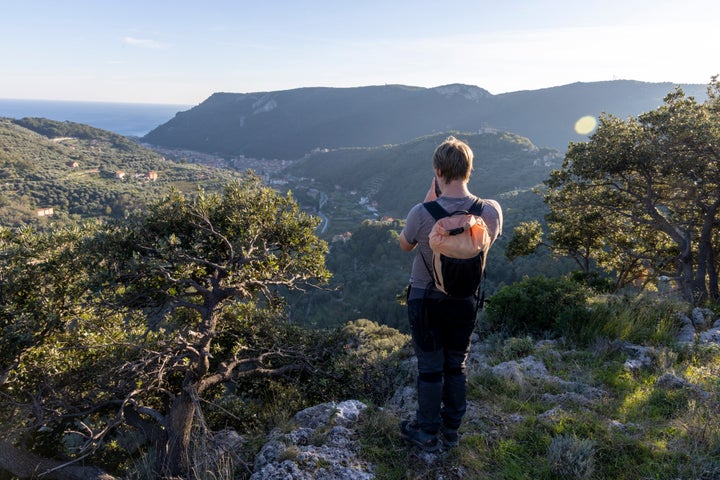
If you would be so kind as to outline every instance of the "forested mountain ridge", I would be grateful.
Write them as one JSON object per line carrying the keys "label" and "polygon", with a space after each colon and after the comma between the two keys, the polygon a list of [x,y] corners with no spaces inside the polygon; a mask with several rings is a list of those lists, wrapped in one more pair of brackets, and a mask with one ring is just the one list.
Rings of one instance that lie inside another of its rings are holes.
{"label": "forested mountain ridge", "polygon": [[18,225],[51,216],[57,221],[72,215],[78,218],[110,216],[121,217],[129,211],[158,196],[172,186],[183,190],[194,189],[201,184],[213,189],[236,175],[232,172],[211,169],[204,166],[175,163],[123,136],[81,124],[34,118],[16,120],[0,117],[0,181],[3,187],[0,197],[0,225]]}
{"label": "forested mountain ridge", "polygon": [[553,168],[559,168],[562,162],[562,154],[557,150],[537,147],[530,139],[507,132],[488,131],[483,133],[445,132],[424,136],[402,144],[368,148],[352,148],[330,149],[314,152],[285,169],[285,173],[308,178],[339,191],[356,191],[375,205],[380,214],[403,218],[412,206],[422,200],[433,176],[431,159],[434,149],[449,135],[454,135],[469,144],[474,153],[474,171],[469,184],[470,191],[486,198],[493,198],[513,192],[526,191],[542,183]]}
{"label": "forested mountain ridge", "polygon": [[[529,138],[537,145],[564,151],[570,141],[584,141],[587,137],[574,131],[575,121],[587,115],[596,116],[603,112],[622,117],[642,113],[658,106],[675,85],[671,84],[619,80],[602,82],[578,83],[537,90],[522,91],[493,95],[477,86],[459,85],[427,88],[393,85],[344,88],[302,88],[290,90],[252,93],[215,93],[202,103],[159,126],[145,136],[144,141],[156,145],[225,155],[264,158],[297,159],[317,148],[364,147],[403,143],[428,134],[451,130],[475,132],[487,128],[510,131]],[[687,95],[704,98],[706,85],[680,85]]]}

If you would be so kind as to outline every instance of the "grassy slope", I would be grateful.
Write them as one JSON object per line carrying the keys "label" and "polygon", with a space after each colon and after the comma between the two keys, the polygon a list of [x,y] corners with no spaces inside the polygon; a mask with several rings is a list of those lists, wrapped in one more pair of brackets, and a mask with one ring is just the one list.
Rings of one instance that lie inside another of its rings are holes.
{"label": "grassy slope", "polygon": [[434,455],[424,455],[401,441],[397,427],[399,418],[413,412],[398,413],[397,406],[370,410],[361,427],[362,457],[376,465],[377,478],[384,479],[540,479],[667,479],[720,479],[720,419],[717,414],[720,399],[720,349],[717,344],[677,345],[673,340],[677,325],[676,308],[684,307],[657,299],[648,302],[628,300],[606,304],[607,299],[598,299],[588,331],[596,340],[580,346],[562,338],[551,341],[524,337],[487,336],[473,346],[468,369],[468,412],[461,430],[460,447]]}

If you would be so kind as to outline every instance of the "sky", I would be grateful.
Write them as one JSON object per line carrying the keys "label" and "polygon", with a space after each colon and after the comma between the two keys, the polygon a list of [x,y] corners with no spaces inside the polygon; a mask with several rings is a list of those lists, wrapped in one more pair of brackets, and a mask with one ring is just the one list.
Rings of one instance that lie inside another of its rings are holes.
{"label": "sky", "polygon": [[707,84],[720,70],[720,3],[716,0],[490,0],[217,0],[0,0],[0,98],[176,104],[197,105],[215,92],[251,93],[310,87],[351,87],[390,84],[429,87],[458,83],[479,86],[493,94],[538,89],[574,83],[625,79],[652,82]]}

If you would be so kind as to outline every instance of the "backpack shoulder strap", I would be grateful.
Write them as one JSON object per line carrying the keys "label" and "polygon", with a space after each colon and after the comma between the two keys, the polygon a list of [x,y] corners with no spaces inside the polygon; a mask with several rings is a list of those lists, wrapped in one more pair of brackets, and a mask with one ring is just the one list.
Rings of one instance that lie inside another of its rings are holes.
{"label": "backpack shoulder strap", "polygon": [[477,198],[472,205],[468,210],[469,213],[474,215],[477,216],[481,216],[484,208],[484,203],[481,199]]}
{"label": "backpack shoulder strap", "polygon": [[442,218],[446,217],[451,215],[436,201],[430,201],[422,204],[426,209],[433,217],[436,221]]}
{"label": "backpack shoulder strap", "polygon": [[[423,205],[427,211],[431,214],[435,221],[437,221],[451,215],[436,201],[431,201],[423,203]],[[434,273],[432,268],[431,268],[422,251],[418,252],[429,274],[431,279],[434,279]],[[428,290],[433,286],[435,281],[431,280],[428,286]]]}
{"label": "backpack shoulder strap", "polygon": [[423,205],[436,221],[442,218],[461,213],[465,213],[479,216],[482,214],[484,207],[484,202],[480,199],[478,197],[467,211],[462,210],[451,213],[447,212],[437,201],[431,201],[423,203]]}

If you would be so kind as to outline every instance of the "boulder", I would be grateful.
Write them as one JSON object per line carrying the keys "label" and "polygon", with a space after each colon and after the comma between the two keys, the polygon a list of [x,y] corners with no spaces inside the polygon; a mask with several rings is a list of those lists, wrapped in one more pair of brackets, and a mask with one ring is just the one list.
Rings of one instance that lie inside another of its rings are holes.
{"label": "boulder", "polygon": [[330,402],[314,406],[297,413],[293,419],[294,427],[290,432],[274,429],[267,442],[256,457],[251,480],[283,480],[291,478],[295,480],[369,480],[375,478],[371,465],[359,460],[355,431],[353,427],[366,405],[356,400],[351,400],[338,403]]}

